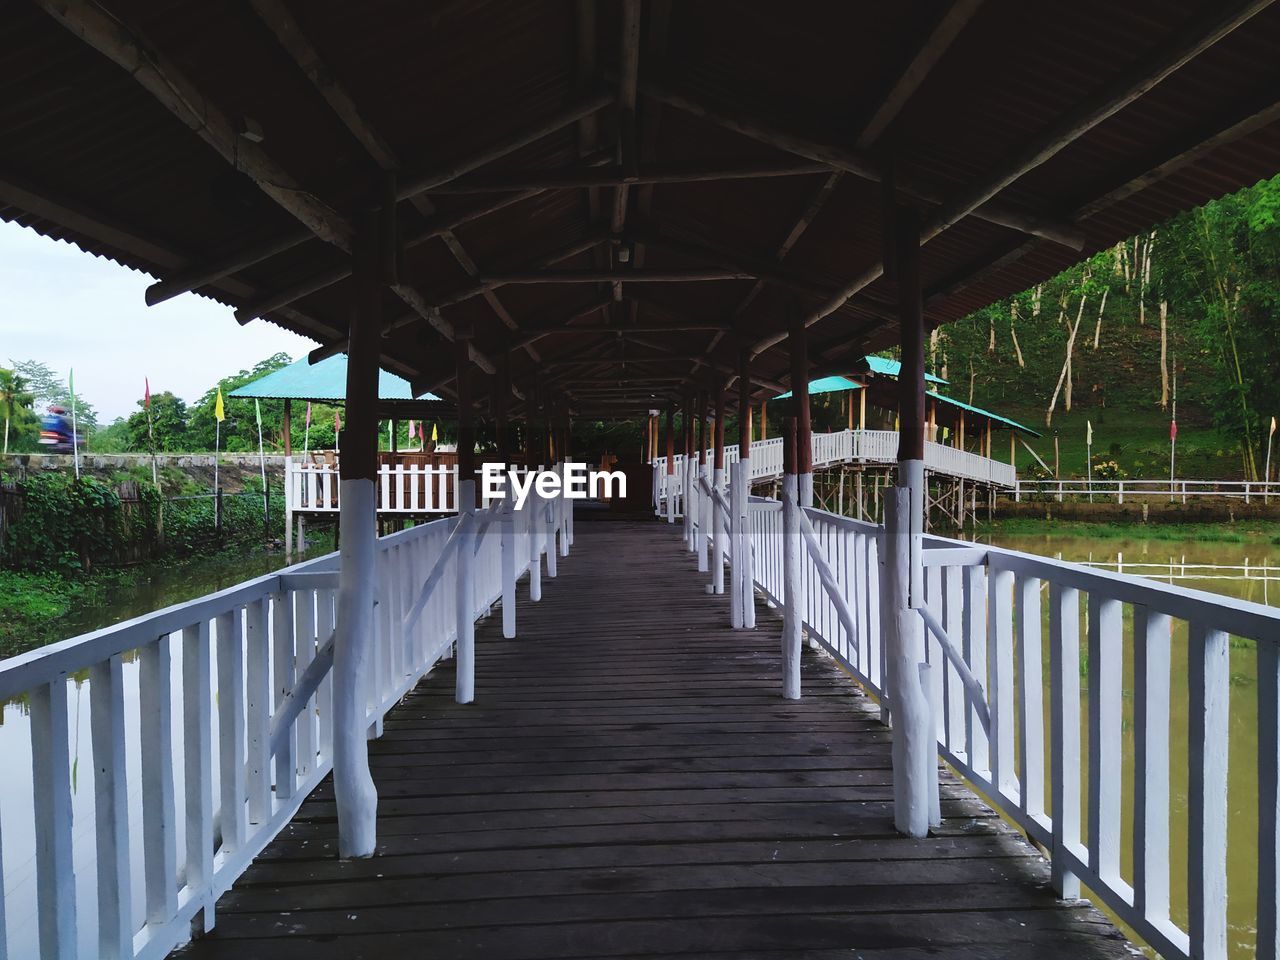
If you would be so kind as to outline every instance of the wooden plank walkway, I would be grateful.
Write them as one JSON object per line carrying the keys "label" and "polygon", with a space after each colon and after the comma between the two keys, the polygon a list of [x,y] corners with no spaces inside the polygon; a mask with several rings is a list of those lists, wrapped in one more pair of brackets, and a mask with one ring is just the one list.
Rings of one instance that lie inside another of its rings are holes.
{"label": "wooden plank walkway", "polygon": [[318,788],[299,815],[219,904],[216,931],[179,952],[185,958],[520,958],[684,956],[922,958],[1117,958],[1131,955],[1117,931],[1089,905],[1059,903],[1047,887],[1048,868],[1029,846],[952,778],[943,785],[945,825],[936,836],[918,842],[897,836],[891,826],[889,737],[850,680],[828,660],[805,651],[803,701],[781,700],[777,616],[762,608],[755,633],[729,630],[726,596],[708,597],[676,533],[661,522],[579,521],[574,551],[536,605],[520,600],[518,640],[504,641],[496,615],[478,628],[477,702],[456,706],[449,663],[425,681],[387,718],[384,737],[370,746],[380,796],[378,857],[339,862],[330,781]]}

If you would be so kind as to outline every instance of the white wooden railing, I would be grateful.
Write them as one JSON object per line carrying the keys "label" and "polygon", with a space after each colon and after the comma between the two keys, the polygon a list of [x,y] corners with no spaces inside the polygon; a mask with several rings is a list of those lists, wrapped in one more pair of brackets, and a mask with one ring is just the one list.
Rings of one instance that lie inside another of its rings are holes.
{"label": "white wooden railing", "polygon": [[[897,463],[898,432],[890,430],[846,430],[829,433],[816,433],[811,436],[813,466],[819,469],[843,463],[854,463],[883,465]],[[1016,469],[1013,465],[931,441],[925,444],[925,464],[929,471],[995,485],[1013,488],[1017,482]],[[683,454],[675,454],[673,471],[668,474],[665,455],[652,461],[654,505],[657,512],[666,515],[666,497],[673,489],[677,498],[674,515],[683,516],[683,505],[679,503],[683,487],[681,479],[685,459]],[[783,472],[781,437],[751,442],[751,481],[780,478]],[[735,444],[725,446],[725,468],[739,461],[739,447]],[[707,463],[712,461],[713,449],[706,451]]]}
{"label": "white wooden railing", "polygon": [[1280,481],[1189,480],[1165,479],[1088,480],[1084,479],[1017,480],[1013,487],[1015,501],[1031,499],[1087,499],[1091,501],[1124,503],[1127,498],[1154,498],[1185,503],[1192,499],[1239,499],[1247,503],[1268,503],[1274,500],[1280,501]]}
{"label": "white wooden railing", "polygon": [[[216,900],[285,824],[333,765],[332,650],[339,558],[335,553],[175,606],[0,662],[0,702],[25,697],[30,707],[30,801],[25,813],[15,809],[26,770],[7,770],[3,845],[34,842],[34,883],[7,883],[0,901],[0,958],[161,958],[190,935],[214,926]],[[372,656],[362,681],[371,736],[380,734],[383,715],[441,658],[449,656],[459,630],[458,590],[423,588],[430,577],[451,582],[461,576],[456,551],[470,549],[471,619],[483,615],[528,572],[534,600],[544,554],[550,577],[572,538],[572,516],[563,499],[542,500],[532,489],[524,510],[510,512],[503,501],[464,517],[472,534],[452,544],[453,560],[437,565],[460,518],[443,518],[378,539]],[[89,722],[83,723],[68,696],[88,678]],[[92,763],[79,764],[79,732],[91,736]],[[504,632],[514,633],[514,604],[503,604]],[[138,691],[136,704],[126,699],[126,689]]]}
{"label": "white wooden railing", "polygon": [[[1165,958],[1226,958],[1229,946],[1256,933],[1256,956],[1277,957],[1277,870],[1280,810],[1280,611],[1267,606],[1033,555],[928,536],[923,543],[926,649],[939,754],[1050,855],[1054,888],[1064,897],[1079,897],[1082,884]],[[885,632],[881,627],[885,528],[808,508],[804,512],[813,531],[799,551],[798,604],[805,632],[879,700],[887,718]],[[753,586],[773,604],[785,608],[783,504],[753,496],[747,509]],[[1257,897],[1257,922],[1228,929],[1228,903]],[[1258,718],[1257,727],[1235,741],[1228,736],[1228,717],[1236,711]],[[1171,824],[1185,817],[1187,854],[1170,847]],[[1233,657],[1237,670],[1257,669],[1257,684],[1233,682]],[[1228,797],[1228,768],[1247,770],[1231,780],[1249,793]],[[1135,746],[1131,758],[1121,753],[1128,736]],[[1190,718],[1180,734],[1173,718]],[[819,555],[832,584],[824,587]],[[1188,663],[1184,681],[1174,665]]]}
{"label": "white wooden railing", "polygon": [[[456,512],[456,465],[382,464],[377,470],[377,509],[379,514],[401,514],[418,515]],[[340,478],[337,464],[317,464],[285,458],[285,507],[288,514],[305,513],[336,514],[340,508]]]}

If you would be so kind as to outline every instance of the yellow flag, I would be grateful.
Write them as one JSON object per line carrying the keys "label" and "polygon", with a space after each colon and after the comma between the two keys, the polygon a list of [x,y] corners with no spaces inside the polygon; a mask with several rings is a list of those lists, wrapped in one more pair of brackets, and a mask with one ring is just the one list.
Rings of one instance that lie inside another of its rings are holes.
{"label": "yellow flag", "polygon": [[431,439],[435,443],[438,439],[438,434],[437,425],[433,423],[433,427]]}
{"label": "yellow flag", "polygon": [[217,422],[223,422],[225,419],[225,411],[223,397],[219,384],[217,392],[214,415]]}

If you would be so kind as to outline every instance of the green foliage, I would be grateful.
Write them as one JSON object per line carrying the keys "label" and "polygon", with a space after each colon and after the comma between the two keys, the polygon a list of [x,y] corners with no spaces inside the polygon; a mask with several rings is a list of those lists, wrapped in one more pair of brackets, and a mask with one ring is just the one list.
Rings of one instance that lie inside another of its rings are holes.
{"label": "green foliage", "polygon": [[89,477],[76,478],[60,472],[29,476],[6,485],[19,503],[0,540],[0,553],[9,567],[35,571],[72,571],[84,568],[94,560],[122,556],[135,549],[146,549],[153,537],[159,498],[154,489],[140,485],[137,509],[126,518],[118,495],[111,486]]}
{"label": "green foliage", "polygon": [[29,389],[28,380],[15,370],[0,369],[0,416],[4,421],[3,452],[7,453],[11,450],[27,449],[35,434],[38,421],[34,413],[35,394]]}
{"label": "green foliage", "polygon": [[[231,391],[293,362],[287,354],[279,353],[219,381],[223,393],[226,420],[221,424],[220,449],[230,452],[248,452],[258,450],[258,438],[253,401],[227,397]],[[185,431],[187,450],[215,450],[215,413],[217,385],[188,407]],[[265,400],[261,402],[265,446],[273,451],[282,445],[283,400]],[[317,446],[315,438],[318,429],[323,434],[326,428],[322,419],[313,423],[313,447]],[[328,418],[328,445],[332,447],[332,414]],[[295,430],[295,434],[299,447],[301,434]],[[312,416],[319,416],[318,409]],[[296,415],[295,420],[304,419]]]}
{"label": "green foliage", "polygon": [[[952,381],[942,392],[1006,414],[1048,434],[1032,445],[1052,465],[1054,432],[1060,433],[1061,476],[1083,477],[1087,460],[1083,441],[1088,419],[1095,429],[1095,452],[1103,448],[1125,473],[1143,478],[1169,475],[1169,421],[1174,411],[1162,399],[1160,303],[1167,303],[1165,351],[1170,393],[1176,376],[1178,413],[1177,473],[1186,477],[1261,478],[1270,416],[1280,413],[1280,328],[1271,320],[1280,308],[1280,176],[1180,216],[1149,233],[1100,252],[1053,279],[938,329],[931,353],[931,371]],[[1077,328],[1069,377],[1063,373],[1072,328]],[[1149,250],[1150,282],[1142,282],[1142,263]],[[1032,458],[1019,453],[1019,467],[1026,470]],[[1056,388],[1059,392],[1051,418],[1047,415]]]}
{"label": "green foliage", "polygon": [[188,415],[186,403],[171,392],[165,391],[151,397],[150,419],[143,399],[138,401],[140,409],[129,417],[125,426],[125,441],[129,450],[140,452],[149,452],[153,449],[158,452],[177,452],[189,449],[186,436]]}
{"label": "green foliage", "polygon": [[[200,496],[166,502],[164,517],[164,548],[166,555],[187,556],[231,543],[263,542],[265,535],[263,517],[263,502],[260,489],[239,495],[224,496],[221,539],[216,531],[214,497]],[[282,494],[273,494],[270,499],[271,538],[283,537],[284,498]]]}

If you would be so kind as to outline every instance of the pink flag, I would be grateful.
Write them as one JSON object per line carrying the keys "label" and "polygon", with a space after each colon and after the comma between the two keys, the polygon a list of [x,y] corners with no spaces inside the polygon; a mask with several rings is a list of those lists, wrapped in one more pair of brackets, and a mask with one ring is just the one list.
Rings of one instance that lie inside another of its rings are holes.
{"label": "pink flag", "polygon": [[145,409],[149,410],[151,401],[151,396],[149,386],[149,378],[144,378],[145,391],[144,398],[144,405]]}
{"label": "pink flag", "polygon": [[311,422],[312,416],[312,405],[310,401],[307,404],[305,422],[305,426],[309,427]]}
{"label": "pink flag", "polygon": [[334,426],[335,438],[341,430],[341,422],[339,412],[335,409],[334,416]]}

